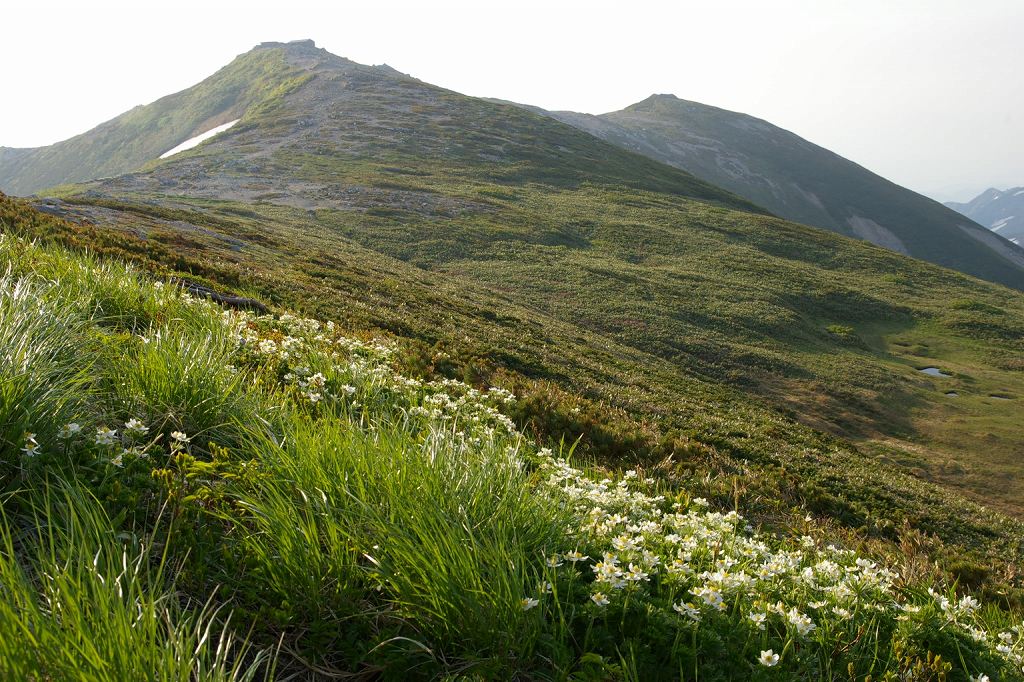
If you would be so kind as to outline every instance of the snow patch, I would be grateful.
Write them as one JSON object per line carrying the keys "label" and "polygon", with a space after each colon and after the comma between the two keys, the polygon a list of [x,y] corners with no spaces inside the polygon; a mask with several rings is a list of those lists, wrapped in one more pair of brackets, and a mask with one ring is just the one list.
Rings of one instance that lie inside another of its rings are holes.
{"label": "snow patch", "polygon": [[1007,216],[1009,217],[999,219],[991,224],[990,230],[997,231],[1001,229],[1007,225],[1016,216]]}
{"label": "snow patch", "polygon": [[237,123],[240,119],[236,119],[211,129],[187,140],[159,156],[160,159],[164,159],[181,152],[194,148],[204,141],[230,128]]}

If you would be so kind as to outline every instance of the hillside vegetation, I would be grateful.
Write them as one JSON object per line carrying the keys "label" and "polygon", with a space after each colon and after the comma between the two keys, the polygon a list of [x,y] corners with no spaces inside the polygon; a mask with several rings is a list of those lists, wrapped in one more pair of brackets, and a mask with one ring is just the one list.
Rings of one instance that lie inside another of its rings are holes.
{"label": "hillside vegetation", "polygon": [[[690,176],[530,112],[458,95],[382,69],[363,68],[306,45],[262,47],[303,71],[221,136],[141,172],[61,190],[64,201],[37,202],[41,208],[84,224],[21,215],[38,233],[138,259],[156,269],[255,294],[309,315],[393,334],[411,349],[417,367],[443,369],[471,381],[503,385],[522,397],[518,409],[529,431],[556,441],[586,435],[585,451],[604,462],[663,462],[667,477],[699,477],[705,496],[727,506],[742,500],[749,511],[781,528],[799,521],[808,511],[867,542],[895,543],[929,558],[921,567],[969,582],[1010,603],[1020,600],[1021,523],[998,512],[1021,515],[1019,398],[1024,392],[1020,361],[1024,302],[1019,294],[865,244],[760,214],[746,202]],[[918,370],[938,366],[948,377],[931,378]],[[25,205],[6,202],[16,216]]]}
{"label": "hillside vegetation", "polygon": [[[17,282],[37,258],[92,269],[128,259],[165,284],[158,304],[147,280],[124,274],[113,302],[92,292],[89,276],[40,269],[41,282],[79,282],[84,327],[97,346],[77,346],[73,376],[91,386],[82,423],[88,463],[118,456],[94,447],[101,426],[140,475],[138,486],[79,472],[102,506],[73,513],[137,529],[168,594],[185,595],[165,621],[181,624],[179,662],[192,639],[231,612],[234,633],[252,633],[245,655],[201,659],[204,667],[242,665],[258,677],[276,660],[282,672],[506,676],[596,679],[690,676],[696,661],[717,661],[703,677],[882,678],[917,668],[920,677],[995,675],[989,646],[1021,617],[1024,550],[1019,402],[1024,394],[1024,295],[856,240],[776,218],[726,190],[527,110],[458,95],[380,67],[362,67],[304,43],[265,45],[238,59],[282,65],[234,127],[197,147],[123,176],[51,189],[52,198],[24,201],[0,196],[0,225],[27,257],[11,257]],[[178,296],[177,284],[258,298],[279,317],[228,315]],[[63,416],[46,426],[19,420],[5,438],[12,453],[52,449]],[[920,612],[872,609],[869,622],[839,600],[848,588],[877,604],[909,603]],[[21,514],[54,515],[17,473]],[[830,619],[850,624],[849,639],[835,640]],[[950,618],[987,631],[984,646]],[[194,367],[203,373],[194,387],[177,382]],[[681,635],[678,625],[693,615],[703,624]],[[147,458],[131,450],[160,435]],[[936,614],[933,626],[918,624],[916,613]]]}
{"label": "hillside vegetation", "polygon": [[432,373],[403,375],[400,348],[389,342],[344,334],[335,324],[285,314],[261,316],[221,309],[117,263],[27,241],[13,232],[33,228],[11,220],[0,240],[0,386],[0,478],[4,500],[0,528],[0,673],[6,679],[120,680],[139,675],[162,680],[364,676],[592,679],[939,679],[1014,679],[1022,663],[1020,616],[830,543],[813,525],[794,537],[760,533],[733,510],[716,509],[683,482],[671,483],[644,467],[616,473],[580,462],[565,443],[554,452],[524,435],[511,418],[517,398],[503,388],[473,386]]}
{"label": "hillside vegetation", "polygon": [[[198,147],[139,172],[59,192],[75,204],[54,207],[61,213],[151,237],[202,263],[223,263],[247,286],[278,291],[284,303],[326,316],[360,315],[404,336],[476,347],[470,356],[616,404],[659,435],[705,432],[704,405],[727,403],[731,409],[779,412],[820,430],[859,442],[884,465],[965,491],[979,501],[1019,514],[1021,425],[1015,411],[1024,386],[1019,363],[1024,305],[1020,295],[874,248],[765,216],[747,202],[684,173],[525,110],[462,96],[381,68],[360,66],[303,43],[260,47],[238,60],[279,60],[291,74],[233,128]],[[431,289],[444,281],[449,310],[432,311],[431,295],[404,291],[409,280]],[[755,447],[726,438],[750,458],[777,463],[776,445]],[[916,370],[938,364],[954,377],[939,382]],[[373,304],[354,300],[352,288],[378,292]],[[877,514],[866,509],[849,515],[862,521]],[[406,297],[418,299],[417,308],[404,308]]]}

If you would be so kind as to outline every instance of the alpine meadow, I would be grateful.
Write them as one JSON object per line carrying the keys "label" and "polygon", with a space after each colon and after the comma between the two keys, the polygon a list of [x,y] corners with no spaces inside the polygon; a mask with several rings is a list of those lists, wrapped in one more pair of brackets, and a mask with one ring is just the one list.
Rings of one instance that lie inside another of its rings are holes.
{"label": "alpine meadow", "polygon": [[48,147],[0,149],[0,587],[0,678],[14,680],[330,680],[343,679],[1024,681],[1024,249],[971,220],[765,122],[663,95],[597,118],[466,96],[380,66],[362,66],[304,41],[261,43],[200,83]]}

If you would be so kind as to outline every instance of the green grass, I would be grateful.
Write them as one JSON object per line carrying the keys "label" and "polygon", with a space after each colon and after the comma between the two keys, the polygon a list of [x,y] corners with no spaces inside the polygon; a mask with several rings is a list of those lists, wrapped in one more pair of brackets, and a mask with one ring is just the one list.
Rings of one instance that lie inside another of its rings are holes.
{"label": "green grass", "polygon": [[[591,391],[642,417],[668,408],[674,413],[665,429],[693,426],[684,395],[706,393],[723,401],[721,386],[749,391],[817,428],[856,440],[882,434],[912,443],[917,437],[916,406],[933,407],[941,396],[914,382],[913,368],[893,357],[877,328],[916,339],[937,325],[956,348],[971,351],[981,365],[1010,362],[1019,351],[1012,314],[999,330],[980,313],[944,310],[945,297],[970,295],[1019,309],[1017,296],[909,262],[885,252],[760,217],[717,210],[678,199],[661,209],[664,196],[643,195],[653,205],[643,210],[617,202],[620,196],[597,187],[551,194],[539,188],[495,212],[463,216],[458,223],[416,215],[399,221],[363,213],[320,211],[315,216],[278,206],[246,206],[259,217],[238,217],[241,205],[208,201],[199,205],[217,220],[234,217],[235,226],[217,230],[228,236],[260,231],[266,236],[237,251],[211,243],[182,245],[181,253],[213,253],[228,273],[258,271],[243,280],[245,288],[258,289],[284,303],[434,343],[461,340],[457,358],[478,353],[529,377],[554,379],[574,390]],[[925,445],[938,460],[974,456],[936,438]],[[915,267],[913,285],[881,279],[885,270]],[[181,233],[152,222],[150,241],[173,243]],[[953,316],[974,318],[990,335],[981,335],[951,324]],[[635,397],[622,386],[625,374],[646,385]],[[470,195],[471,185],[446,188],[453,196]],[[563,360],[542,350],[547,344],[562,348]],[[1013,385],[1017,374],[995,368]],[[818,254],[835,262],[823,271]],[[829,330],[836,326],[851,330],[839,337]],[[609,373],[596,370],[595,364],[615,365]],[[985,502],[1012,503],[1010,496]]]}
{"label": "green grass", "polygon": [[[986,463],[1005,460],[1010,474],[1016,421],[1009,413],[968,406],[956,436],[929,428],[948,406],[943,391],[916,371],[920,361],[901,358],[894,341],[919,344],[938,334],[947,353],[957,353],[1010,386],[1021,380],[1011,368],[1021,349],[1014,310],[1024,310],[1018,294],[812,229],[662,194],[587,184],[568,191],[540,185],[502,186],[506,200],[494,196],[497,185],[466,180],[420,160],[421,172],[401,179],[461,202],[489,202],[486,209],[463,210],[458,220],[419,209],[402,222],[357,210],[302,210],[282,205],[161,197],[71,197],[70,211],[98,211],[96,227],[41,217],[15,201],[2,206],[21,234],[51,238],[259,297],[364,331],[382,330],[402,340],[402,361],[412,372],[435,372],[507,386],[521,396],[518,420],[534,434],[555,441],[587,435],[581,451],[600,460],[654,463],[671,456],[664,475],[707,480],[705,494],[731,506],[738,494],[752,515],[784,528],[810,511],[869,542],[914,544],[956,576],[984,572],[993,592],[1019,602],[1019,579],[1012,570],[1022,553],[1020,523],[992,512],[992,506],[1019,515],[1015,484],[985,487]],[[397,177],[382,161],[322,159],[307,172],[309,182],[334,170],[359,189],[357,200]],[[1004,437],[984,449],[962,446],[992,429],[995,421]],[[950,301],[976,301],[1009,312],[997,317],[987,308],[948,306]],[[299,157],[287,156],[278,170],[286,175]],[[946,464],[959,461],[969,476]]]}
{"label": "green grass", "polygon": [[[60,190],[67,202],[51,209],[77,218],[74,224],[38,214],[23,202],[0,200],[0,221],[19,234],[139,263],[160,276],[173,274],[337,323],[365,338],[384,333],[397,345],[394,362],[410,375],[458,377],[475,386],[501,385],[519,396],[509,412],[532,438],[551,443],[580,441],[577,453],[605,465],[653,467],[662,481],[687,484],[722,508],[740,506],[755,520],[787,532],[810,513],[834,535],[883,553],[905,550],[918,577],[968,581],[996,601],[1021,604],[1020,464],[1014,460],[1021,427],[1007,403],[986,396],[1020,394],[1024,304],[1020,294],[858,242],[765,216],[731,194],[522,110],[479,101],[369,68],[323,64],[311,81],[290,83],[270,107],[254,111],[225,136],[143,172]],[[243,435],[230,420],[260,414],[267,406],[239,401],[224,361],[194,359],[195,372],[142,376],[142,368],[172,361],[189,368],[209,331],[189,334],[121,357],[131,374],[103,389],[117,398],[106,420],[143,418],[165,441],[174,428],[198,429],[234,448]],[[120,335],[145,336],[178,323],[113,285],[90,305],[115,320]],[[978,382],[952,414],[942,385],[916,372],[927,364],[956,368],[957,380]]]}
{"label": "green grass", "polygon": [[[959,590],[873,545],[869,556],[828,546],[850,538],[834,528],[809,522],[779,535],[748,528],[742,516],[699,499],[700,480],[673,480],[656,466],[623,473],[587,465],[567,447],[557,454],[532,441],[505,412],[521,417],[522,400],[497,387],[471,386],[428,370],[415,378],[402,373],[405,351],[392,343],[343,335],[338,326],[287,315],[257,318],[193,300],[122,265],[8,236],[0,238],[0,257],[8,274],[0,287],[6,327],[32,331],[5,337],[1,357],[28,335],[52,350],[0,375],[49,381],[49,392],[21,392],[8,406],[29,432],[0,441],[5,476],[0,524],[0,670],[8,678],[122,679],[139,673],[160,680],[299,678],[336,675],[568,679],[893,679],[914,670],[920,679],[967,679],[968,674],[1015,680],[1022,614],[995,601],[977,606]],[[137,307],[100,305],[135,286]],[[90,343],[99,349],[86,364],[72,351]],[[758,662],[768,649],[781,657],[773,668]],[[49,434],[37,424],[80,425]]]}
{"label": "green grass", "polygon": [[[39,298],[40,288],[25,280],[14,280],[5,275],[0,282],[7,294],[0,303],[0,342],[5,351],[0,357],[3,379],[0,385],[0,443],[19,443],[26,432],[36,432],[41,439],[52,441],[61,427],[69,422],[71,416],[88,398],[86,377],[90,364],[81,350],[68,343],[69,338],[82,338],[81,320],[71,310],[50,308]],[[4,459],[10,473],[17,461],[17,452]],[[24,405],[33,405],[37,414],[26,412]]]}
{"label": "green grass", "polygon": [[5,587],[0,604],[0,674],[6,679],[114,680],[135,679],[167,680],[248,680],[268,671],[268,652],[252,653],[246,642],[238,642],[224,627],[229,620],[212,595],[204,602],[183,601],[170,578],[176,567],[170,565],[162,532],[141,536],[120,527],[80,484],[26,480],[33,492],[13,494],[35,501],[29,512],[6,514],[0,521],[0,579]]}
{"label": "green grass", "polygon": [[233,348],[232,341],[223,328],[189,326],[188,320],[174,319],[168,324],[145,331],[145,342],[135,345],[134,351],[120,358],[123,372],[109,389],[125,412],[145,417],[146,423],[158,423],[162,431],[178,430],[205,437],[215,434],[228,441],[237,430],[236,423],[245,423],[254,418],[253,409],[243,398],[239,384],[242,379],[229,368]]}

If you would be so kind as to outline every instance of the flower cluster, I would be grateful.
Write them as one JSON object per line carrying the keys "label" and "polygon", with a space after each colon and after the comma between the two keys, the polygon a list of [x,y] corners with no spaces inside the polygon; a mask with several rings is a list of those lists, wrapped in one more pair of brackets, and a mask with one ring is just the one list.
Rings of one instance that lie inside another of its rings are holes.
{"label": "flower cluster", "polygon": [[[125,422],[120,430],[103,425],[98,426],[91,438],[86,438],[82,424],[75,422],[67,423],[56,432],[57,439],[63,443],[65,447],[71,447],[89,441],[102,452],[107,452],[106,461],[117,467],[124,467],[126,459],[145,460],[149,459],[151,450],[159,438],[146,442],[150,429],[143,421],[137,418],[131,418]],[[33,457],[41,451],[41,445],[35,440],[35,434],[26,434],[26,444],[22,449],[26,457]],[[175,432],[172,436],[171,450],[180,449],[181,445],[189,440],[183,433]]]}
{"label": "flower cluster", "polygon": [[[735,511],[714,511],[706,500],[659,488],[658,482],[633,469],[618,477],[595,478],[544,448],[529,456],[523,436],[502,410],[515,401],[514,395],[498,387],[482,390],[452,379],[423,380],[404,376],[396,368],[396,348],[378,341],[366,341],[341,335],[333,324],[289,315],[277,317],[225,310],[221,318],[235,341],[231,372],[244,372],[256,385],[312,416],[335,413],[352,416],[359,428],[373,429],[381,416],[399,421],[423,436],[424,448],[449,448],[462,467],[466,453],[491,462],[502,457],[518,468],[534,462],[541,473],[532,492],[548,503],[564,508],[572,520],[563,535],[564,544],[549,549],[543,562],[544,579],[533,594],[523,595],[519,607],[531,617],[546,613],[549,602],[571,595],[580,611],[598,619],[637,600],[688,634],[716,626],[746,633],[753,645],[746,649],[750,666],[785,669],[790,658],[815,643],[831,649],[851,643],[884,620],[910,623],[938,617],[945,626],[971,638],[1019,669],[1024,665],[1024,625],[993,633],[982,627],[977,599],[933,590],[924,596],[909,590],[896,570],[854,552],[806,536],[790,542],[758,532]],[[77,442],[99,450],[115,468],[147,458],[162,435],[150,436],[151,427],[135,416],[115,425],[67,423],[56,435],[67,446]],[[190,449],[191,437],[175,430],[163,446],[175,454]],[[26,458],[34,458],[43,448],[33,433],[24,433],[21,450]],[[976,680],[988,680],[986,673],[974,671]],[[211,305],[197,298],[193,305]]]}
{"label": "flower cluster", "polygon": [[359,411],[403,410],[406,418],[428,427],[444,426],[461,444],[477,447],[501,437],[520,438],[515,425],[500,409],[516,399],[509,391],[496,387],[481,391],[457,380],[443,378],[427,381],[406,377],[394,368],[395,347],[379,341],[364,341],[338,334],[334,324],[287,315],[277,318],[236,312],[229,318],[236,335],[240,362],[262,367],[275,367],[283,386],[293,391],[299,402],[311,407],[332,406]]}
{"label": "flower cluster", "polygon": [[21,450],[25,457],[31,458],[36,456],[39,453],[40,445],[36,439],[36,434],[32,433],[26,433],[24,439],[24,444]]}
{"label": "flower cluster", "polygon": [[[548,556],[548,570],[563,572],[565,579],[589,585],[590,607],[601,610],[627,599],[643,598],[654,604],[671,605],[681,628],[694,628],[714,619],[729,619],[772,648],[763,648],[757,663],[775,667],[793,642],[829,638],[855,637],[857,629],[879,619],[907,620],[926,616],[919,598],[904,588],[899,572],[846,549],[819,543],[806,535],[791,547],[771,536],[759,534],[736,512],[711,511],[706,500],[658,493],[653,481],[630,471],[616,481],[610,478],[595,480],[545,449],[540,452],[544,492],[572,508],[576,521],[567,536],[574,549]],[[992,635],[976,628],[974,617],[980,603],[969,595],[958,599],[932,591],[931,597],[948,624],[987,644],[1019,668],[1023,663],[1019,629]]]}
{"label": "flower cluster", "polygon": [[[152,444],[143,442],[150,430],[139,418],[131,418],[124,423],[119,436],[118,430],[102,426],[97,428],[94,440],[95,444],[103,448],[116,452],[109,460],[115,467],[124,467],[126,458],[144,460],[150,458],[149,449]],[[69,424],[66,428],[70,431],[78,424]]]}

